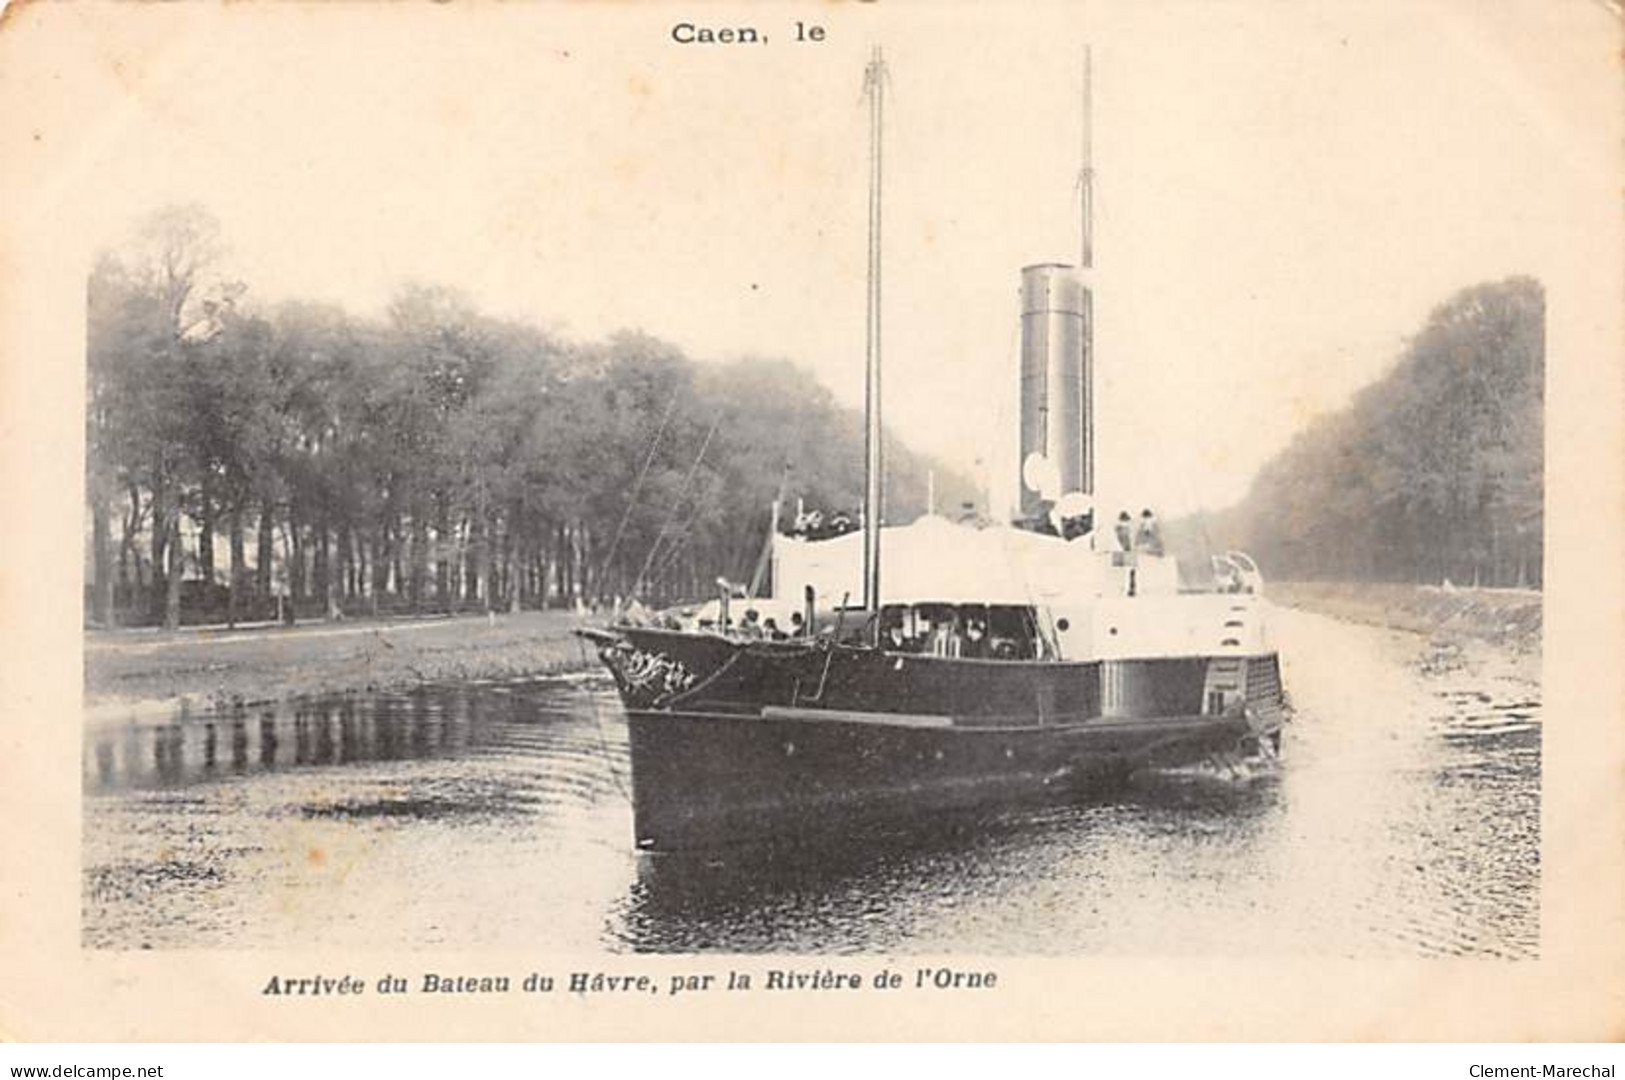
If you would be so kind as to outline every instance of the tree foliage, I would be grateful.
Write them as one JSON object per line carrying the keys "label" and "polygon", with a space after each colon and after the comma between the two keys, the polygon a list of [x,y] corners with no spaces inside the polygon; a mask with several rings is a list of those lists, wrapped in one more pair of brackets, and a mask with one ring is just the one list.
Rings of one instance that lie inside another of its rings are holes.
{"label": "tree foliage", "polygon": [[[720,364],[696,362],[671,344],[631,330],[596,343],[569,342],[531,325],[490,317],[452,289],[416,284],[401,288],[382,319],[360,318],[338,307],[302,302],[259,308],[241,284],[212,278],[220,230],[199,210],[171,210],[154,217],[131,248],[102,257],[90,278],[88,304],[87,500],[91,509],[90,612],[98,623],[320,614],[510,608],[639,594],[657,600],[708,593],[716,576],[747,579],[765,538],[774,497],[854,513],[861,500],[862,425],[806,372],[786,361],[755,358]],[[907,521],[923,509],[928,462],[892,441],[888,445],[888,516]],[[964,499],[968,485],[939,469],[944,502]]]}
{"label": "tree foliage", "polygon": [[1229,544],[1247,549],[1276,577],[1539,586],[1543,547],[1544,295],[1538,281],[1519,277],[1464,289],[1436,309],[1384,378],[1363,390],[1347,408],[1314,424],[1260,471],[1246,499],[1208,525]]}

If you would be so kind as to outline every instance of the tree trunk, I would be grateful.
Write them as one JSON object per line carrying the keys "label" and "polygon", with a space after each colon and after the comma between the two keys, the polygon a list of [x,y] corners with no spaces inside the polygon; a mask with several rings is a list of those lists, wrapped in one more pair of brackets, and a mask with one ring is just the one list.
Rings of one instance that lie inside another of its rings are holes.
{"label": "tree trunk", "polygon": [[151,578],[148,607],[148,618],[154,623],[162,623],[165,616],[167,591],[168,565],[167,556],[169,536],[169,520],[170,510],[166,493],[162,488],[155,488],[152,499],[150,557],[151,567]]}
{"label": "tree trunk", "polygon": [[296,504],[290,504],[288,519],[288,531],[290,546],[288,572],[289,602],[294,609],[304,599],[306,592],[306,567],[304,535],[304,526]]}
{"label": "tree trunk", "polygon": [[567,523],[561,526],[560,535],[559,565],[561,580],[561,592],[566,608],[574,607],[577,597],[576,563],[574,555],[573,526]]}
{"label": "tree trunk", "polygon": [[379,597],[383,594],[388,586],[388,571],[390,559],[390,538],[388,520],[379,523],[372,546],[370,559],[371,567],[372,611],[377,614]]}
{"label": "tree trunk", "polygon": [[[199,575],[207,586],[214,585],[214,501],[206,487],[200,495],[200,509],[198,547],[198,556],[197,560]],[[207,597],[208,589],[203,593]]]}
{"label": "tree trunk", "polygon": [[[371,612],[374,616],[378,615],[382,597],[390,586],[389,573],[394,555],[389,522],[386,520],[380,524],[371,556],[372,579]],[[398,588],[398,580],[394,587]]]}
{"label": "tree trunk", "polygon": [[363,598],[367,594],[368,580],[369,543],[359,531],[347,529],[345,533],[346,541],[346,556],[349,569],[346,580],[347,586],[347,598],[353,601]]}
{"label": "tree trunk", "polygon": [[227,616],[228,624],[234,627],[242,611],[242,598],[247,588],[247,572],[245,558],[245,545],[240,500],[233,503],[229,518],[230,576]]}
{"label": "tree trunk", "polygon": [[142,563],[138,547],[138,539],[143,519],[141,492],[137,485],[130,483],[128,491],[130,502],[130,512],[123,522],[118,561],[119,567],[119,581],[122,591],[121,606],[132,607],[138,603],[139,589],[143,582]]}
{"label": "tree trunk", "polygon": [[505,536],[504,559],[504,577],[509,612],[515,614],[520,613],[522,601],[522,590],[519,575],[519,537],[518,524],[520,517],[516,507],[509,519]]}
{"label": "tree trunk", "polygon": [[403,533],[400,517],[396,517],[388,528],[389,564],[389,588],[396,597],[404,596],[407,590],[406,579],[403,575],[402,551],[408,546],[402,541]]}
{"label": "tree trunk", "polygon": [[184,571],[184,552],[180,536],[180,514],[177,506],[171,509],[167,516],[166,552],[168,560],[165,585],[164,628],[168,630],[178,629],[180,625],[181,588]]}
{"label": "tree trunk", "polygon": [[539,608],[545,610],[551,605],[554,586],[553,581],[552,542],[548,540],[538,545],[536,556],[536,592]]}
{"label": "tree trunk", "polygon": [[[288,517],[283,530],[283,558],[285,582],[283,589],[279,590],[276,608],[279,621],[292,627],[298,619],[293,590],[297,566],[302,564],[302,559],[296,558],[298,528],[294,515],[293,505],[290,501]],[[299,576],[302,581],[302,570]]]}
{"label": "tree trunk", "polygon": [[349,594],[352,599],[359,600],[368,595],[370,582],[370,565],[371,545],[370,538],[360,530],[351,529],[347,531],[349,556],[352,568],[349,583]]}
{"label": "tree trunk", "polygon": [[275,512],[274,503],[268,496],[260,501],[257,534],[257,545],[255,571],[255,597],[260,604],[269,605],[272,597],[274,553],[274,534]]}
{"label": "tree trunk", "polygon": [[93,572],[91,614],[92,623],[105,628],[111,625],[113,602],[113,558],[107,501],[99,491],[93,494],[92,520],[93,524]]}
{"label": "tree trunk", "polygon": [[457,579],[455,589],[460,602],[466,605],[476,603],[478,599],[479,576],[476,564],[477,558],[476,554],[478,526],[477,519],[466,519],[457,526],[460,539],[459,556],[455,561]]}
{"label": "tree trunk", "polygon": [[312,595],[323,599],[324,605],[331,575],[329,542],[324,518],[319,518],[312,526],[312,548],[310,585]]}
{"label": "tree trunk", "polygon": [[121,533],[117,559],[117,575],[115,589],[114,616],[116,622],[120,620],[132,594],[131,553],[133,546],[131,534],[127,532]]}
{"label": "tree trunk", "polygon": [[344,601],[353,601],[357,595],[356,572],[356,562],[353,532],[347,524],[341,524],[337,531],[338,556],[340,569],[339,580],[340,585],[339,594]]}
{"label": "tree trunk", "polygon": [[412,524],[412,537],[410,559],[410,576],[409,589],[411,610],[415,614],[421,613],[427,581],[428,561],[428,530],[426,518],[414,513]]}
{"label": "tree trunk", "polygon": [[537,544],[533,554],[534,596],[538,609],[545,611],[548,607],[551,585],[551,565],[549,559],[550,544],[544,540]]}
{"label": "tree trunk", "polygon": [[579,534],[582,586],[587,598],[589,606],[596,608],[602,599],[599,585],[592,561],[593,549],[591,527],[584,521],[580,526]]}
{"label": "tree trunk", "polygon": [[436,604],[441,610],[450,612],[452,603],[451,594],[451,567],[447,551],[451,531],[449,516],[449,499],[442,494],[437,496],[437,511],[436,538],[439,548],[435,562]]}
{"label": "tree trunk", "polygon": [[315,594],[321,599],[323,606],[323,617],[328,621],[335,621],[340,617],[337,602],[337,590],[338,574],[332,540],[332,532],[325,511],[315,525],[316,542],[314,554],[315,570],[314,576]]}
{"label": "tree trunk", "polygon": [[545,539],[542,544],[539,559],[541,605],[544,610],[551,606],[559,587],[556,563],[556,553],[558,549],[556,528],[544,526],[542,534]]}
{"label": "tree trunk", "polygon": [[493,608],[492,581],[492,572],[493,560],[491,550],[491,540],[492,534],[489,523],[482,515],[477,525],[479,531],[474,547],[475,569],[475,589],[479,595],[480,609],[488,614]]}

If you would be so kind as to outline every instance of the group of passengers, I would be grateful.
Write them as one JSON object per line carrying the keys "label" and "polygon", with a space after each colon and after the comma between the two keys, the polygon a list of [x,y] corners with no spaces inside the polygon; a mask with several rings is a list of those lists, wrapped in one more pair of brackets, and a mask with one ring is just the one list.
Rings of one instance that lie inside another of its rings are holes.
{"label": "group of passengers", "polygon": [[1137,524],[1127,511],[1120,512],[1115,525],[1114,536],[1118,550],[1125,552],[1140,552],[1153,556],[1162,556],[1165,551],[1160,525],[1152,510],[1146,508],[1141,511]]}
{"label": "group of passengers", "polygon": [[885,651],[964,659],[1033,659],[1039,654],[1036,622],[1029,611],[1015,607],[993,607],[977,604],[958,605],[922,604],[884,608],[881,617],[880,645]]}
{"label": "group of passengers", "polygon": [[[1113,550],[1119,552],[1141,552],[1155,557],[1166,553],[1160,524],[1151,509],[1144,508],[1136,521],[1127,510],[1119,512],[1111,538]],[[1048,516],[1040,517],[1034,525],[1037,530],[1071,540],[1087,536],[1094,530],[1094,511],[1090,508],[1081,513],[1053,520]]]}
{"label": "group of passengers", "polygon": [[818,509],[798,511],[787,531],[787,535],[813,540],[826,540],[856,531],[859,526],[857,520],[846,511],[838,510],[826,515]]}
{"label": "group of passengers", "polygon": [[774,617],[769,616],[764,619],[756,608],[747,608],[738,624],[730,621],[729,631],[738,636],[750,640],[784,641],[807,636],[805,617],[799,612],[791,612],[788,628],[781,628]]}

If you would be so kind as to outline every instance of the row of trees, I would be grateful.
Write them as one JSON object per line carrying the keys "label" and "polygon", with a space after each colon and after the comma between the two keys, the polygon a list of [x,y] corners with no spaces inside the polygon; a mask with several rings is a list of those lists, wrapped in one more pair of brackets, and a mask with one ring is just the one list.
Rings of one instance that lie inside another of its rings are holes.
{"label": "row of trees", "polygon": [[1224,542],[1250,550],[1277,577],[1539,587],[1543,577],[1544,292],[1537,281],[1519,277],[1464,289],[1434,310],[1387,376],[1360,393],[1349,407],[1314,424],[1260,472],[1245,500],[1208,525]]}
{"label": "row of trees", "polygon": [[[805,372],[784,361],[693,362],[671,345],[632,331],[592,345],[564,340],[530,325],[488,317],[454,291],[425,285],[403,288],[380,321],[310,302],[259,308],[243,284],[218,278],[219,230],[207,213],[189,207],[156,214],[128,249],[102,257],[88,282],[87,493],[91,523],[87,611],[97,624],[267,617],[280,607],[286,615],[505,609],[637,594],[656,600],[710,593],[716,576],[748,577],[764,539],[774,496],[850,511],[861,503],[862,421]],[[891,441],[888,447],[888,516],[902,521],[923,509],[928,463]],[[942,470],[939,486],[948,500],[964,498],[964,483]]]}

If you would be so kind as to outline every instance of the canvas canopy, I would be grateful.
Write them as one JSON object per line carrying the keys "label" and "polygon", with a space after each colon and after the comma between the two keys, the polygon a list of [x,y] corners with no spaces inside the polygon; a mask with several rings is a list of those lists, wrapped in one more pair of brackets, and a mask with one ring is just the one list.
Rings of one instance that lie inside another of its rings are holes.
{"label": "canvas canopy", "polygon": [[[1110,583],[1102,577],[1103,560],[1084,539],[1066,541],[1056,537],[1003,526],[983,527],[956,524],[943,517],[927,515],[910,525],[884,528],[881,537],[881,590],[883,603],[945,602],[950,603],[1030,604],[1051,603],[1063,598],[1098,595]],[[780,603],[798,603],[805,585],[816,589],[819,607],[837,607],[845,596],[850,604],[861,604],[863,540],[860,532],[823,540],[776,537],[774,548],[774,598]]]}

